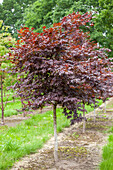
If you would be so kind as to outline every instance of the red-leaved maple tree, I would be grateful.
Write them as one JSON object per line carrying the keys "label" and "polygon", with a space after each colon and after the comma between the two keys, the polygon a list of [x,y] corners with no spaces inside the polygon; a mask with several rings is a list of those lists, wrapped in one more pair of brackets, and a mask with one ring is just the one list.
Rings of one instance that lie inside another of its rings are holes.
{"label": "red-leaved maple tree", "polygon": [[96,99],[101,99],[105,100],[108,96],[112,96],[113,76],[111,69],[112,62],[108,59],[107,54],[109,51],[109,49],[103,49],[98,47],[96,43],[92,42],[90,39],[89,32],[86,31],[88,27],[88,31],[93,25],[91,21],[92,15],[87,13],[81,15],[78,13],[72,13],[62,19],[60,23],[55,23],[52,28],[46,29],[46,27],[43,27],[43,33],[38,33],[34,32],[25,26],[18,31],[19,35],[19,40],[17,40],[16,48],[13,48],[13,54],[12,63],[14,64],[13,71],[19,73],[18,81],[14,86],[18,94],[28,102],[28,104],[24,103],[25,107],[36,109],[43,106],[48,103],[53,105],[54,125],[55,147],[55,162],[58,158],[57,151],[58,147],[57,145],[56,122],[56,109],[57,105],[61,105],[64,109],[63,113],[64,113],[66,117],[71,119],[71,125],[76,121],[80,121],[83,117],[80,115],[78,115],[78,110],[85,112],[84,104],[88,104],[91,105],[95,105]]}

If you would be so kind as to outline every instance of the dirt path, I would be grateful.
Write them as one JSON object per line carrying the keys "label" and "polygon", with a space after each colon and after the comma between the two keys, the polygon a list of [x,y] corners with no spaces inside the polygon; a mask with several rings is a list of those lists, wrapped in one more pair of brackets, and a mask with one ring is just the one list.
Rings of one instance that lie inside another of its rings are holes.
{"label": "dirt path", "polygon": [[[107,139],[109,134],[105,132],[112,126],[113,120],[113,116],[109,109],[109,111],[105,114],[101,111],[104,105],[101,105],[101,110],[97,109],[98,113],[99,112],[97,117],[96,118],[96,123],[94,123],[93,117],[93,113],[89,114],[86,126],[86,132],[84,135],[82,132],[82,124],[76,124],[70,127],[71,128],[67,128],[61,133],[59,133],[58,138],[59,146],[58,151],[59,157],[59,161],[55,164],[53,157],[54,138],[51,138],[44,146],[41,150],[37,151],[37,153],[33,154],[21,159],[22,160],[17,163],[15,163],[15,164],[11,170],[98,170],[99,168],[99,163],[101,162],[102,158],[102,147],[107,143]],[[107,103],[112,106],[113,100],[111,100]]]}

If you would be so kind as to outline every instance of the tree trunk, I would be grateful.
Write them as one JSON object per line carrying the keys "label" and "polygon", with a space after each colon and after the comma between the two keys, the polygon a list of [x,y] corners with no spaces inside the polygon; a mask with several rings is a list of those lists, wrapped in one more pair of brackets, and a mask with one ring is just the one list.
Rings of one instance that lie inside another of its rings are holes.
{"label": "tree trunk", "polygon": [[94,105],[94,124],[96,121],[96,115],[95,104]]}
{"label": "tree trunk", "polygon": [[[21,101],[22,109],[24,107],[23,100],[21,96]],[[24,109],[23,112],[23,117],[27,116],[26,115]]]}
{"label": "tree trunk", "polygon": [[40,114],[42,114],[42,108],[40,108]]}
{"label": "tree trunk", "polygon": [[85,110],[85,105],[83,101],[83,133],[85,133],[86,126],[85,113],[84,108]]}
{"label": "tree trunk", "polygon": [[2,80],[3,82],[2,74],[1,77],[1,107],[2,113],[1,124],[4,124],[4,109],[3,96],[3,85]]}
{"label": "tree trunk", "polygon": [[105,100],[104,107],[104,112],[106,115],[106,102]]}
{"label": "tree trunk", "polygon": [[12,99],[13,97],[13,104],[15,101],[15,97],[13,95]]}
{"label": "tree trunk", "polygon": [[53,114],[54,128],[54,159],[56,163],[58,160],[58,147],[57,134],[57,127],[56,114],[56,106],[58,105],[54,104],[53,107]]}
{"label": "tree trunk", "polygon": [[96,115],[95,106],[94,109],[94,124],[96,121]]}

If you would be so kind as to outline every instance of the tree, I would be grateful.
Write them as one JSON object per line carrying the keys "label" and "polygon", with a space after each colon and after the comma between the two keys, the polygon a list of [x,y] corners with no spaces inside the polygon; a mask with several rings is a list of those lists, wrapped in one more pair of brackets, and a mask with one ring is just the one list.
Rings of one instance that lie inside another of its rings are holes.
{"label": "tree", "polygon": [[54,156],[56,162],[58,158],[57,151],[58,146],[57,145],[56,120],[56,108],[58,104],[62,106],[64,110],[63,112],[67,118],[71,118],[71,124],[74,124],[75,121],[79,122],[82,118],[81,114],[78,116],[78,110],[84,112],[83,104],[95,105],[96,99],[101,99],[105,100],[105,98],[111,95],[112,97],[113,77],[113,73],[109,71],[111,63],[107,57],[107,50],[109,53],[109,49],[102,49],[97,46],[94,42],[89,39],[89,32],[84,32],[85,28],[90,27],[93,25],[91,21],[92,15],[87,13],[81,15],[78,13],[72,13],[62,19],[60,23],[53,24],[53,27],[46,29],[45,25],[43,28],[43,32],[39,33],[33,32],[33,30],[26,27],[21,28],[19,32],[19,38],[20,38],[17,42],[16,47],[12,49],[14,52],[12,60],[14,66],[12,70],[20,73],[20,77],[14,87],[19,95],[20,96],[25,99],[28,103],[24,102],[24,107],[36,109],[43,106],[47,103],[53,105],[54,125],[55,147],[55,152]]}
{"label": "tree", "polygon": [[[2,26],[3,22],[4,21],[0,20],[0,86],[1,96],[0,94],[1,98],[1,107],[0,107],[2,111],[2,119],[1,121],[3,125],[4,123],[4,109],[6,104],[6,102],[4,106],[3,97],[3,93],[5,89],[8,84],[9,80],[12,81],[10,80],[9,75],[6,70],[6,67],[11,64],[10,63],[8,60],[8,56],[6,54],[11,51],[9,48],[10,47],[12,47],[15,42],[15,39],[12,38],[10,33],[8,33],[8,28],[10,27],[6,26],[3,26],[3,24]],[[10,81],[10,86],[11,84],[11,83]]]}
{"label": "tree", "polygon": [[46,25],[46,27],[50,27],[50,24],[51,26],[54,22],[53,21],[53,9],[55,8],[56,4],[56,0],[52,0],[46,1],[48,0],[43,0],[39,1],[39,0],[37,1],[32,4],[27,8],[26,9],[24,15],[24,20],[26,25],[31,28],[33,27],[39,31],[37,32],[41,32],[42,30],[42,26]]}
{"label": "tree", "polygon": [[99,0],[99,3],[100,9],[99,13],[97,13],[95,20],[94,33],[93,31],[92,37],[97,40],[100,44],[101,45],[104,47],[106,47],[112,50],[110,54],[110,58],[111,57],[113,56],[113,43],[112,39],[113,33],[113,0]]}
{"label": "tree", "polygon": [[47,0],[38,0],[27,8],[25,11],[24,15],[25,25],[30,28],[34,27],[38,33],[43,31],[42,28],[44,25],[48,28],[52,26],[53,23],[58,22],[66,15],[73,12],[79,12],[82,14],[88,11],[92,11],[94,13],[92,19],[95,24],[94,23],[94,27],[90,28],[91,38],[93,40],[96,42],[97,42],[103,47],[104,47],[108,48],[112,50],[109,54],[112,58],[113,52],[112,54],[113,48],[112,35],[113,34],[112,27],[112,12],[113,8],[112,7],[113,0],[100,0],[96,1],[92,0],[80,0],[76,1],[68,0],[59,0],[49,1],[49,4]]}
{"label": "tree", "polygon": [[29,7],[28,6],[34,2],[36,1],[34,0],[30,1],[32,0],[3,0],[3,2],[0,6],[1,16],[0,14],[0,19],[3,20],[4,20],[4,24],[10,26],[10,32],[14,34],[15,38],[17,35],[17,29],[20,29],[20,26],[23,25],[23,14],[25,10],[25,8]]}
{"label": "tree", "polygon": [[96,1],[78,0],[80,1],[66,0],[49,0],[51,1],[43,0],[38,0],[32,4],[27,8],[26,9],[24,15],[25,25],[30,28],[34,27],[37,31],[42,31],[42,26],[51,27],[53,23],[58,23],[62,18],[70,13],[75,12],[79,12],[84,13],[88,11],[91,11],[93,7],[93,11],[96,7],[96,11],[99,5],[98,1],[94,2]]}

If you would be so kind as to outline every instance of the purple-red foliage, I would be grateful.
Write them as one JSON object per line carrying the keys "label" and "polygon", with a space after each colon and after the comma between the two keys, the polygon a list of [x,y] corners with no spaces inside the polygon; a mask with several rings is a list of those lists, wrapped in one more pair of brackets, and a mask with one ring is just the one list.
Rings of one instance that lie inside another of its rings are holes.
{"label": "purple-red foliage", "polygon": [[[18,82],[14,85],[17,91],[20,96],[28,101],[27,107],[38,108],[43,106],[47,103],[52,104],[61,104],[64,108],[64,112],[67,118],[72,118],[72,114],[74,119],[79,120],[77,110],[83,111],[81,104],[83,102],[90,105],[95,103],[95,99],[101,99],[105,100],[107,97],[112,96],[113,76],[111,69],[112,62],[108,58],[106,52],[109,52],[109,49],[103,49],[98,47],[96,43],[92,42],[90,39],[89,32],[85,32],[84,29],[93,25],[91,21],[92,15],[87,13],[81,15],[78,13],[72,13],[62,19],[60,23],[55,23],[52,28],[46,29],[46,27],[43,27],[43,33],[38,33],[34,32],[25,26],[18,31],[19,35],[19,40],[17,40],[16,48],[13,48],[14,52],[12,60],[14,66],[13,70],[20,73],[19,75]],[[67,113],[67,108],[69,110]]]}

